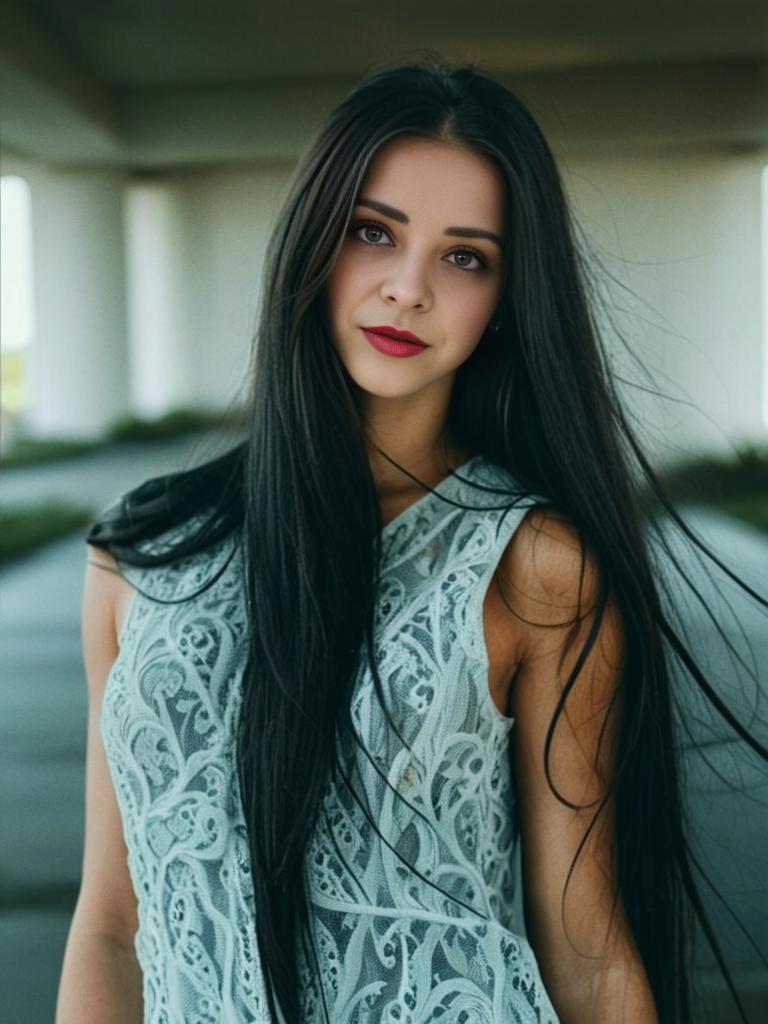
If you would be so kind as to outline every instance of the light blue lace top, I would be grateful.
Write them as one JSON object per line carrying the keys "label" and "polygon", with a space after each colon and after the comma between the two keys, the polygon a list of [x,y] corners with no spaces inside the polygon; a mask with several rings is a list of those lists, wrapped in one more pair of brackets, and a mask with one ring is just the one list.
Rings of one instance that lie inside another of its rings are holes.
{"label": "light blue lace top", "polygon": [[[558,1024],[530,944],[515,928],[515,900],[522,894],[514,872],[518,825],[508,746],[513,719],[499,712],[488,689],[488,659],[483,630],[483,599],[503,550],[536,497],[528,497],[510,509],[511,497],[471,486],[509,487],[507,472],[476,455],[385,526],[381,536],[383,558],[375,640],[377,663],[392,717],[412,750],[403,745],[386,720],[364,658],[353,689],[352,718],[369,756],[349,739],[339,742],[340,761],[359,801],[338,772],[328,782],[305,864],[320,972],[299,953],[305,1022],[314,1024],[338,1024]],[[238,549],[217,582],[197,597],[181,603],[156,603],[195,593],[233,548],[231,540],[162,568],[121,567],[137,588],[119,637],[120,650],[107,681],[99,724],[120,809],[139,914],[135,950],[142,970],[145,1024],[243,1024],[269,1021],[254,930],[255,913],[247,839],[234,760],[246,642],[242,562]],[[144,545],[148,551],[185,529],[181,526]]]}

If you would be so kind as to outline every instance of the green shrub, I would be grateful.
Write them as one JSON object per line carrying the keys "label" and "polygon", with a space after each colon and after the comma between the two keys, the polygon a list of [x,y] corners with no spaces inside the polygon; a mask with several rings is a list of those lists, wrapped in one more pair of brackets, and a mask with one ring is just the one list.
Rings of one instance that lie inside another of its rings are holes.
{"label": "green shrub", "polygon": [[150,420],[135,416],[124,417],[116,421],[107,432],[106,439],[110,441],[147,441],[162,440],[190,432],[223,425],[223,418],[220,414],[182,408],[171,412],[159,418]]}
{"label": "green shrub", "polygon": [[44,463],[79,455],[92,451],[99,446],[100,442],[88,440],[74,440],[51,438],[32,438],[22,437],[15,440],[11,449],[0,458],[0,467],[40,463]]}
{"label": "green shrub", "polygon": [[180,408],[156,419],[148,419],[137,416],[129,416],[117,419],[100,438],[86,440],[30,437],[20,436],[15,439],[10,450],[0,458],[0,468],[50,462],[92,452],[106,444],[126,442],[145,442],[162,441],[191,432],[218,428],[244,427],[242,413],[229,413],[225,415],[193,409]]}
{"label": "green shrub", "polygon": [[723,457],[707,457],[689,461],[665,473],[663,480],[673,498],[699,501],[724,502],[761,498],[768,499],[768,446],[762,447],[748,445],[737,449],[735,457],[730,459]]}
{"label": "green shrub", "polygon": [[0,883],[0,912],[36,909],[74,911],[76,905],[80,887],[78,883],[70,882],[27,883],[21,882],[14,883],[3,879]]}
{"label": "green shrub", "polygon": [[712,506],[723,513],[733,516],[768,533],[768,446],[747,445],[737,449],[735,458],[711,457],[692,460],[660,475],[660,479],[667,493],[676,504],[694,502]]}
{"label": "green shrub", "polygon": [[25,505],[20,504],[0,506],[0,564],[5,563],[36,548],[45,542],[85,526],[94,518],[95,513],[93,509],[57,500],[48,500],[44,502]]}

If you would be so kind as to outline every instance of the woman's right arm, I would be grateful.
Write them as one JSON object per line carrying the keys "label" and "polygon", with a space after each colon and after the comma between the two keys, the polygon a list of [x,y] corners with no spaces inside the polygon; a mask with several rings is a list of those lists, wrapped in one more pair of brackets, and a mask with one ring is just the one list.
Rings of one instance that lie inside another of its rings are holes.
{"label": "woman's right arm", "polygon": [[64,955],[56,1009],[56,1024],[140,1024],[143,1018],[142,978],[133,943],[138,924],[136,899],[127,865],[127,855],[121,819],[100,734],[99,719],[106,681],[118,651],[118,616],[126,604],[128,583],[119,575],[92,562],[117,569],[116,561],[104,550],[88,545],[82,612],[82,640],[88,690],[88,715],[85,784],[85,828],[82,879]]}

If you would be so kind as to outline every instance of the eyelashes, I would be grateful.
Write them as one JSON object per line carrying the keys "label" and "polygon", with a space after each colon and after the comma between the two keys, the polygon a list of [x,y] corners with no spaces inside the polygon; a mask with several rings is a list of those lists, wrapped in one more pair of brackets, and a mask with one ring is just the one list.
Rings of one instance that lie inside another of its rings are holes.
{"label": "eyelashes", "polygon": [[[478,250],[468,247],[462,247],[447,254],[451,256],[464,255],[474,257],[480,265],[476,267],[463,266],[457,263],[451,265],[462,271],[474,273],[487,269],[489,264],[485,256]],[[354,236],[362,229],[367,227],[380,231],[388,237],[391,237],[386,227],[382,224],[373,220],[361,220],[353,223],[349,226],[348,233]],[[380,247],[377,242],[372,242],[362,238],[356,238],[356,240],[372,247]]]}

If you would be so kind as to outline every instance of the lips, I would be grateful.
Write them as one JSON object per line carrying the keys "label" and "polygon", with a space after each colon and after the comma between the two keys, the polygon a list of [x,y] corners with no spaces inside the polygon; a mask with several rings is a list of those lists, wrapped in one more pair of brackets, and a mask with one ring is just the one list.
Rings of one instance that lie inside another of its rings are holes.
{"label": "lips", "polygon": [[362,332],[370,345],[377,350],[385,355],[399,358],[416,356],[425,352],[428,346],[424,344],[392,337],[386,334],[381,334],[372,329],[362,328]]}
{"label": "lips", "polygon": [[398,329],[389,325],[382,326],[372,326],[363,329],[369,332],[387,337],[397,341],[408,342],[427,347],[427,343],[418,336],[409,331]]}

